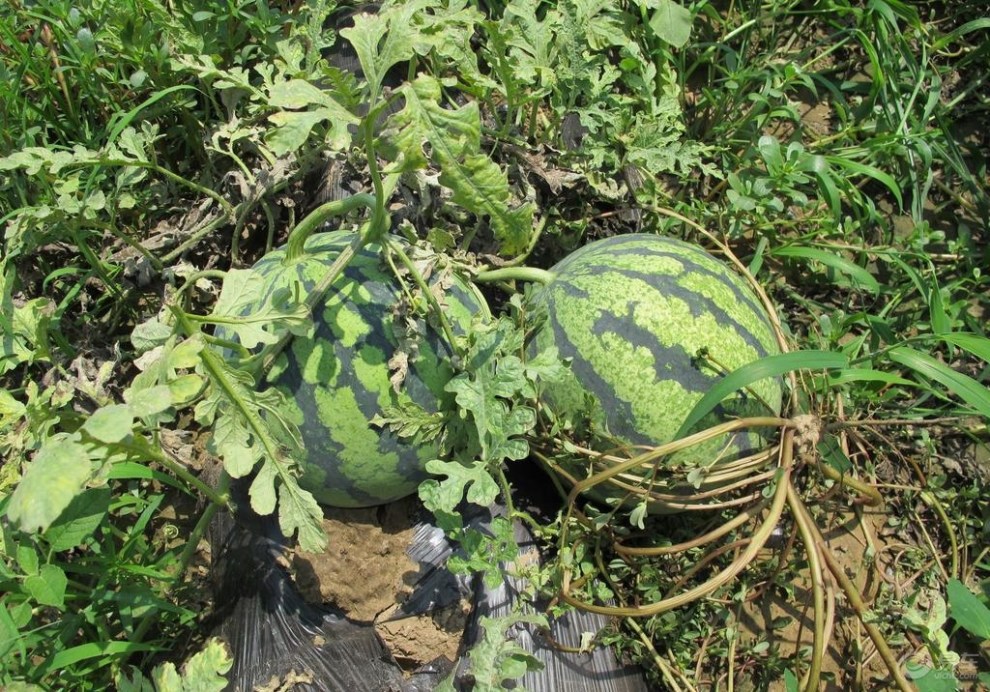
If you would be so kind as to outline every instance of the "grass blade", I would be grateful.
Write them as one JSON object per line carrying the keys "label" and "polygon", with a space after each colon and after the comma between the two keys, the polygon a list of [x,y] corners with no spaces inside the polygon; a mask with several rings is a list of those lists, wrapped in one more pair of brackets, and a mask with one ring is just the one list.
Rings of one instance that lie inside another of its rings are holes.
{"label": "grass blade", "polygon": [[900,188],[892,176],[875,167],[860,163],[851,159],[838,156],[826,156],[826,160],[833,166],[844,169],[848,172],[865,176],[871,178],[885,186],[891,193],[897,201],[900,208],[904,208],[902,192]]}
{"label": "grass blade", "polygon": [[856,382],[873,382],[891,385],[913,386],[915,383],[896,374],[884,371],[867,368],[852,368],[847,370],[840,370],[828,373],[828,385],[834,387]]}
{"label": "grass blade", "polygon": [[748,364],[731,372],[717,383],[695,406],[681,427],[677,437],[682,437],[729,395],[765,378],[779,377],[784,374],[797,370],[813,370],[847,368],[849,363],[846,356],[840,353],[811,350],[804,350],[770,356]]}
{"label": "grass blade", "polygon": [[837,254],[817,248],[797,246],[787,246],[772,250],[770,254],[779,257],[791,257],[818,262],[832,269],[848,276],[852,281],[854,285],[869,291],[876,296],[880,290],[880,284],[868,271],[851,261]]}
{"label": "grass blade", "polygon": [[92,642],[73,647],[56,653],[44,668],[52,671],[63,670],[67,667],[83,661],[103,657],[109,657],[114,658],[131,655],[140,652],[156,651],[158,647],[145,644],[138,644],[125,641],[109,641],[105,642]]}
{"label": "grass blade", "polygon": [[891,360],[923,376],[940,384],[984,417],[990,418],[990,390],[978,381],[964,374],[957,372],[941,362],[926,354],[902,345],[888,352]]}
{"label": "grass blade", "polygon": [[982,640],[990,639],[990,609],[960,581],[955,578],[948,582],[947,591],[951,616],[956,620],[957,624]]}
{"label": "grass blade", "polygon": [[986,362],[990,364],[990,338],[979,334],[964,332],[956,333],[944,333],[938,334],[938,338],[944,341],[968,352]]}

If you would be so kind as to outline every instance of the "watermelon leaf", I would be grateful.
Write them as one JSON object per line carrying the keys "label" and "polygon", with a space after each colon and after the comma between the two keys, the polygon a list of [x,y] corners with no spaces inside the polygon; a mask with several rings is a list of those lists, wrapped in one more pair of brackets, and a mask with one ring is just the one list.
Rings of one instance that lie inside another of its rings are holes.
{"label": "watermelon leaf", "polygon": [[218,692],[226,688],[228,683],[224,676],[232,669],[233,661],[224,643],[218,639],[210,639],[201,650],[184,662],[181,673],[171,661],[155,667],[151,672],[150,681],[141,671],[133,670],[132,676],[122,672],[118,674],[115,687],[122,692],[184,692],[194,690],[205,692]]}
{"label": "watermelon leaf", "polygon": [[505,575],[502,568],[517,559],[520,550],[515,538],[515,533],[512,522],[507,517],[497,516],[491,519],[488,533],[472,528],[467,528],[459,540],[464,555],[456,553],[449,558],[447,566],[455,574],[471,575],[481,573],[488,588],[495,589],[504,581]]}
{"label": "watermelon leaf", "polygon": [[296,151],[305,144],[313,127],[321,122],[326,121],[330,124],[329,143],[332,148],[342,150],[349,146],[351,137],[348,126],[356,123],[360,120],[330,96],[327,92],[304,80],[294,79],[283,82],[277,82],[271,88],[268,99],[269,105],[276,108],[288,109],[273,114],[269,119],[275,126],[267,138],[274,152],[280,156]]}
{"label": "watermelon leaf", "polygon": [[504,19],[498,27],[492,27],[492,31],[510,50],[512,70],[505,80],[506,86],[539,85],[547,89],[558,79],[554,68],[558,64],[557,55],[561,45],[557,40],[557,31],[561,25],[560,7],[548,8],[543,19],[538,18],[542,4],[539,0],[518,0],[507,5]]}
{"label": "watermelon leaf", "polygon": [[453,201],[475,214],[488,217],[502,254],[515,255],[527,248],[532,230],[534,208],[531,203],[518,204],[513,201],[506,174],[481,150],[481,121],[477,101],[455,108],[446,108],[441,105],[441,81],[421,74],[414,82],[403,85],[399,90],[405,99],[405,107],[390,118],[388,132],[396,163],[389,172],[396,173],[426,167],[428,160],[424,147],[429,144],[429,157],[440,170],[439,183],[453,192]]}
{"label": "watermelon leaf", "polygon": [[203,424],[215,424],[215,434],[209,449],[222,458],[225,469],[233,477],[243,477],[260,462],[260,469],[249,490],[252,509],[263,516],[275,510],[277,493],[280,527],[285,536],[291,536],[298,530],[300,547],[311,552],[320,552],[326,547],[326,537],[322,529],[322,511],[312,494],[299,487],[294,459],[300,457],[298,431],[279,412],[278,403],[282,395],[275,390],[255,391],[253,377],[232,367],[209,348],[201,351],[202,367],[208,373],[211,383],[204,398],[195,408],[196,420]]}
{"label": "watermelon leaf", "polygon": [[[543,666],[542,662],[524,649],[513,638],[508,636],[510,628],[524,623],[539,628],[547,628],[549,624],[544,614],[515,612],[500,618],[481,617],[479,622],[484,631],[484,636],[468,653],[469,670],[477,690],[492,690],[505,689],[507,681],[518,679],[531,670],[540,670]],[[436,689],[440,691],[454,689],[449,680]]]}
{"label": "watermelon leaf", "polygon": [[682,425],[678,434],[678,438],[685,436],[706,416],[710,413],[728,396],[765,378],[778,377],[792,371],[804,369],[834,369],[848,367],[848,358],[843,354],[824,351],[807,350],[786,353],[769,356],[743,366],[728,374],[709,390],[695,406]]}
{"label": "watermelon leaf", "polygon": [[[259,345],[275,344],[286,330],[296,334],[306,333],[311,324],[311,314],[304,301],[294,299],[292,290],[286,286],[271,291],[271,280],[252,270],[231,269],[226,273],[220,295],[212,313],[201,320],[224,326],[225,330],[235,335],[239,343],[246,349],[253,349]],[[259,306],[259,296],[266,296]]]}
{"label": "watermelon leaf", "polygon": [[[504,318],[492,325],[480,326],[470,335],[467,359],[467,371],[455,376],[444,388],[455,395],[455,400],[463,415],[469,415],[475,426],[482,451],[482,459],[487,462],[498,463],[505,459],[523,459],[529,454],[529,446],[524,437],[536,424],[536,414],[532,407],[511,402],[516,395],[532,396],[533,385],[527,374],[527,368],[516,354],[522,345],[520,332],[511,320]],[[546,368],[545,364],[537,363],[533,375]]]}
{"label": "watermelon leaf", "polygon": [[96,467],[90,460],[87,447],[80,443],[79,434],[70,435],[60,434],[54,436],[40,449],[11,496],[7,509],[7,517],[25,531],[31,533],[44,531],[55,522],[76,496],[82,493],[86,484],[96,472]]}
{"label": "watermelon leaf", "polygon": [[448,476],[447,480],[437,488],[426,493],[432,503],[441,508],[450,510],[459,503],[464,496],[464,490],[467,489],[467,501],[488,508],[498,495],[498,486],[489,473],[485,464],[479,460],[467,465],[456,462],[447,462],[440,460],[432,460],[426,463],[427,470],[435,474]]}
{"label": "watermelon leaf", "polygon": [[393,5],[373,14],[363,13],[354,16],[353,27],[340,30],[340,35],[351,43],[359,59],[364,76],[369,86],[372,106],[376,105],[386,73],[397,64],[413,59],[415,42],[418,37],[414,18],[424,10],[429,3],[424,0],[415,0],[411,2]]}

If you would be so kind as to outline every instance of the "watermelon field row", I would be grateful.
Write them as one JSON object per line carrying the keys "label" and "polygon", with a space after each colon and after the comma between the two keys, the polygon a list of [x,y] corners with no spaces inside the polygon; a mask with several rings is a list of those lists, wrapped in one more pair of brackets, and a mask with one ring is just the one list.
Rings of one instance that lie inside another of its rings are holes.
{"label": "watermelon field row", "polygon": [[[988,19],[978,4],[957,0],[394,0],[371,4],[332,0],[92,0],[12,0],[0,8],[0,682],[2,690],[438,689],[588,689],[657,690],[980,689],[990,684],[990,338],[990,172]],[[333,646],[369,664],[333,670]],[[341,595],[364,580],[366,604]],[[442,582],[454,606],[426,591]],[[513,589],[504,613],[491,604]]]}

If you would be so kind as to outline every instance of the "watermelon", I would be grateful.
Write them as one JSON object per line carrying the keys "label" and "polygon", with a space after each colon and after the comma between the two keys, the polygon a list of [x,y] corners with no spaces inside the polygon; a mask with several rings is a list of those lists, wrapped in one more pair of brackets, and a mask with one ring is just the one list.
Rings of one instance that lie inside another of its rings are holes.
{"label": "watermelon", "polygon": [[[314,310],[315,331],[310,338],[295,336],[279,356],[268,375],[268,384],[283,392],[288,403],[284,415],[300,428],[305,456],[300,484],[325,505],[339,507],[364,507],[387,503],[413,493],[428,474],[423,465],[440,454],[437,442],[400,437],[375,419],[399,408],[430,414],[455,410],[454,397],[443,388],[454,374],[450,361],[455,352],[437,324],[416,315],[411,343],[405,321],[411,317],[408,307],[399,308],[405,293],[376,244],[361,249],[327,292],[322,305]],[[336,256],[355,239],[351,232],[332,232],[310,236],[301,257],[289,261],[283,248],[267,254],[252,269],[266,278],[267,293],[296,282],[307,293],[319,282]],[[454,334],[467,332],[474,315],[490,316],[486,301],[474,286],[455,273],[436,271],[429,281],[433,294],[438,295]],[[397,371],[389,365],[399,347],[400,337],[409,356],[408,368],[397,390],[389,378]]]}
{"label": "watermelon", "polygon": [[[532,354],[555,347],[562,358],[570,360],[570,369],[562,381],[546,384],[541,397],[554,413],[598,452],[626,448],[629,456],[643,450],[635,446],[657,446],[673,441],[693,407],[724,373],[780,351],[765,310],[748,284],[725,264],[697,246],[674,239],[644,234],[626,234],[593,242],[570,254],[550,270],[551,279],[530,294],[528,304],[539,318],[530,345]],[[732,417],[777,415],[781,409],[782,387],[778,379],[767,379],[752,385],[752,392],[734,394],[698,424],[693,433]],[[666,461],[671,466],[707,466],[746,455],[764,444],[758,433],[742,432],[679,452]],[[565,461],[564,468],[580,479],[595,471],[586,459]]]}

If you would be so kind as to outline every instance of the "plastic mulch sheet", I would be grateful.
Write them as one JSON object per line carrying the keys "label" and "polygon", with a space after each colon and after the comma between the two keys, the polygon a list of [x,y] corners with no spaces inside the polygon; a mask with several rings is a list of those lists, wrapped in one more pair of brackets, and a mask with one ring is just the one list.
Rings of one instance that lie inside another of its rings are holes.
{"label": "plastic mulch sheet", "polygon": [[[511,576],[513,566],[506,566],[504,581],[495,589],[488,589],[480,577],[453,576],[444,566],[453,551],[442,531],[426,522],[417,524],[406,555],[420,568],[412,578],[412,592],[392,619],[432,612],[467,598],[474,606],[461,642],[461,657],[456,663],[440,659],[405,676],[372,624],[351,623],[339,609],[305,602],[284,565],[282,540],[274,521],[252,517],[236,522],[228,515],[218,517],[212,528],[215,591],[218,623],[212,632],[226,641],[236,662],[229,676],[231,690],[248,690],[271,685],[297,690],[364,692],[428,692],[453,672],[456,689],[474,690],[466,654],[481,634],[478,622],[482,616],[494,617],[511,613],[524,590],[524,580]],[[649,689],[640,668],[620,663],[607,646],[582,654],[560,652],[529,626],[513,628],[507,635],[544,664],[543,670],[528,673],[519,683],[534,692],[559,690],[617,692],[644,692]],[[552,622],[550,638],[574,646],[585,632],[596,633],[608,624],[605,616],[574,611]],[[517,521],[514,526],[521,549],[520,565],[540,558],[532,535]],[[470,520],[474,527],[485,531],[492,514],[484,512]],[[525,609],[537,613],[539,604],[525,603]]]}

